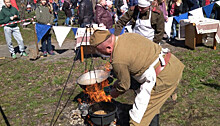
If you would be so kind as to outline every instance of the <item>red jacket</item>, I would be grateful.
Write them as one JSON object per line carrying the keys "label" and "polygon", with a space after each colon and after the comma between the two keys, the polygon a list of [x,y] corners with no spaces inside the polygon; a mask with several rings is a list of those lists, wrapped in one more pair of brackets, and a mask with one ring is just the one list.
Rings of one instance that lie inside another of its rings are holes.
{"label": "red jacket", "polygon": [[205,0],[205,5],[209,5],[210,4],[210,0]]}

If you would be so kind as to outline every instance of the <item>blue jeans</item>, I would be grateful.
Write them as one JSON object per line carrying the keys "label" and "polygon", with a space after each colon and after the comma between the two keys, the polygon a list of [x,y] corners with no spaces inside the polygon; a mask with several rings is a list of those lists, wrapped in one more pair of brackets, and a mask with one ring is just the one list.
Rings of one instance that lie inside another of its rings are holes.
{"label": "blue jeans", "polygon": [[174,18],[173,20],[172,26],[173,34],[172,39],[173,39],[177,36],[176,25],[177,27],[177,22]]}
{"label": "blue jeans", "polygon": [[75,21],[74,13],[75,15],[74,9],[71,9],[72,16],[73,18],[74,16],[73,21]]}
{"label": "blue jeans", "polygon": [[[41,41],[42,47],[42,52],[48,51],[46,52],[48,52],[52,50],[51,39],[50,29],[43,37]],[[46,42],[47,40],[47,44]]]}
{"label": "blue jeans", "polygon": [[68,27],[69,23],[70,17],[66,17],[65,23]]}
{"label": "blue jeans", "polygon": [[134,6],[138,4],[138,0],[130,0],[129,6]]}
{"label": "blue jeans", "polygon": [[53,22],[55,22],[55,26],[58,26],[58,14],[55,14],[54,12],[54,18]]}

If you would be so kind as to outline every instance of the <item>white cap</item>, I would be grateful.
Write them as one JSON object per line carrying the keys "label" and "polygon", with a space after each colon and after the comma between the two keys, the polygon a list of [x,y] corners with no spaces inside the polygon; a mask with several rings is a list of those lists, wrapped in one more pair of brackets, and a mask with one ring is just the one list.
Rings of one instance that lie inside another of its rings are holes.
{"label": "white cap", "polygon": [[124,5],[120,7],[121,10],[125,12],[128,10],[128,6]]}
{"label": "white cap", "polygon": [[138,6],[141,7],[147,7],[151,5],[151,2],[154,0],[138,0]]}
{"label": "white cap", "polygon": [[106,3],[108,6],[113,4],[114,3],[110,0],[107,0]]}

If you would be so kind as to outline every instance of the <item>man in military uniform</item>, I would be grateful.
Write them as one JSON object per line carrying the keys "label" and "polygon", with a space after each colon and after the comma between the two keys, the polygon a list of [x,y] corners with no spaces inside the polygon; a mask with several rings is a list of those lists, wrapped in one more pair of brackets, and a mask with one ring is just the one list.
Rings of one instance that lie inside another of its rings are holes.
{"label": "man in military uniform", "polygon": [[135,102],[132,109],[128,112],[131,118],[130,125],[141,126],[146,126],[150,124],[153,118],[153,121],[157,120],[155,124],[159,124],[159,115],[160,109],[167,99],[173,92],[176,88],[181,78],[184,67],[180,60],[170,53],[168,49],[164,49],[157,44],[148,39],[143,36],[136,33],[126,33],[119,36],[112,35],[108,30],[95,30],[93,34],[90,38],[90,45],[94,46],[99,53],[106,55],[111,56],[111,61],[113,68],[118,80],[114,84],[114,88],[110,91],[111,97],[115,98],[127,91],[131,85],[131,78],[133,78],[137,81],[136,86],[140,86],[140,88],[136,89],[137,96],[135,98]]}
{"label": "man in military uniform", "polygon": [[115,26],[115,33],[113,33],[117,36],[120,35],[122,28],[127,25],[127,24],[130,20],[130,24],[132,25],[133,33],[137,33],[155,42],[156,43],[160,43],[163,37],[164,33],[164,20],[163,13],[158,6],[151,6],[151,0],[138,0],[138,5],[130,7],[128,11],[118,20]]}

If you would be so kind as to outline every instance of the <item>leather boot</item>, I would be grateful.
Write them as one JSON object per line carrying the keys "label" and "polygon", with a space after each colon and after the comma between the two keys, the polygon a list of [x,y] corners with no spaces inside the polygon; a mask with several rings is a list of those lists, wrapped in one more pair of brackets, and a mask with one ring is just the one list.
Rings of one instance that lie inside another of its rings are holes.
{"label": "leather boot", "polygon": [[149,126],[159,126],[159,114],[155,115],[151,122]]}

